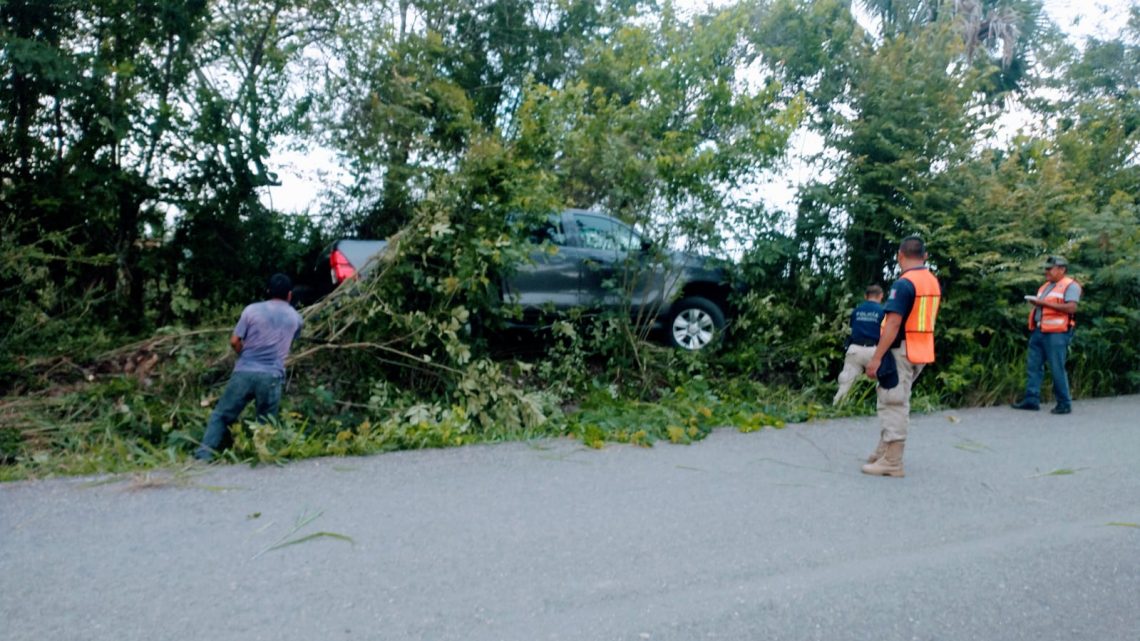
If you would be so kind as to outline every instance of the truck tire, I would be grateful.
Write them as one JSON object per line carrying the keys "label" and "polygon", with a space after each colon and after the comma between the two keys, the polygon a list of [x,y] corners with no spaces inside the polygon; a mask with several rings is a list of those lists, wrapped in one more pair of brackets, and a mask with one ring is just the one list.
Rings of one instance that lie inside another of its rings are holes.
{"label": "truck tire", "polygon": [[725,325],[724,313],[718,305],[703,297],[690,295],[674,304],[664,326],[669,344],[677,348],[697,351],[706,348],[721,338]]}

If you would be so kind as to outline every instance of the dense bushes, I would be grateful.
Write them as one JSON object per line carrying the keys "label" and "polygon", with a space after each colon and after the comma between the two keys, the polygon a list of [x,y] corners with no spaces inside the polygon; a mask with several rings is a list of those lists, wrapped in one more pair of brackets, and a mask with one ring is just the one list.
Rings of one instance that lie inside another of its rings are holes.
{"label": "dense bushes", "polygon": [[[370,2],[314,3],[299,1],[217,9],[218,2],[197,2],[171,13],[145,1],[129,16],[101,1],[32,11],[34,3],[6,3],[0,10],[7,73],[0,82],[5,125],[0,133],[0,458],[3,476],[124,469],[178,460],[191,448],[232,365],[224,340],[242,305],[259,298],[267,274],[284,270],[315,290],[305,300],[306,331],[294,349],[285,411],[276,424],[246,428],[230,456],[262,461],[567,433],[588,442],[691,442],[721,424],[748,430],[842,412],[870,412],[873,399],[865,382],[844,409],[828,407],[849,311],[867,282],[892,280],[894,242],[909,232],[924,234],[945,293],[935,363],[919,381],[919,407],[1000,403],[1015,397],[1024,380],[1024,295],[1037,289],[1043,256],[1062,253],[1085,288],[1070,365],[1077,397],[1140,390],[1140,170],[1137,165],[1140,12],[1119,39],[1070,50],[1041,29],[1037,2],[1024,2],[1014,43],[983,40],[967,15],[905,21],[883,4],[881,37],[867,39],[844,3],[822,0],[746,1],[685,19],[668,8],[647,18],[635,3],[579,3],[570,14],[549,3],[549,21],[534,22],[513,2],[414,3],[423,25],[396,30],[375,20]],[[534,341],[505,337],[496,323],[515,314],[498,299],[498,284],[529,252],[521,229],[563,206],[597,207],[639,226],[661,246],[681,246],[732,258],[740,292],[727,339],[714,351],[697,355],[662,349],[625,317],[593,314],[556,319]],[[334,146],[353,181],[332,185],[317,211],[288,215],[268,205],[272,151],[288,141]],[[757,200],[764,171],[779,163],[797,126],[813,129],[827,146],[789,213]],[[371,276],[320,300],[328,242],[352,232],[387,235],[391,249]],[[1037,82],[1061,86],[1060,98],[1027,100],[1040,126],[1010,140],[989,136],[993,123]],[[512,15],[522,27],[502,32],[486,15]]]}

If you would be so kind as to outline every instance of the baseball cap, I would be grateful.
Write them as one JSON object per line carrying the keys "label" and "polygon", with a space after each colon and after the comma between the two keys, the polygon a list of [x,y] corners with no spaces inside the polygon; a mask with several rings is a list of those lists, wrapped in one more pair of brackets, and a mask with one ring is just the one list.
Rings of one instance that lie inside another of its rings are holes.
{"label": "baseball cap", "polygon": [[1044,264],[1044,268],[1049,268],[1057,266],[1068,267],[1068,261],[1064,257],[1058,256],[1049,256],[1046,260]]}
{"label": "baseball cap", "polygon": [[888,390],[896,387],[899,383],[899,378],[896,360],[891,352],[888,350],[883,356],[876,374],[878,386]]}

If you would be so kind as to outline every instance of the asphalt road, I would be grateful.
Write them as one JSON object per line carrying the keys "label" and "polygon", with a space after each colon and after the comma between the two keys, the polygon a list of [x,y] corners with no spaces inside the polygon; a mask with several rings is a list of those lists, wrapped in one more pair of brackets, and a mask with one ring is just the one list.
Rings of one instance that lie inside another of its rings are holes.
{"label": "asphalt road", "polygon": [[1140,631],[1140,396],[1080,401],[1068,418],[996,408],[944,412],[915,418],[905,460],[907,479],[872,478],[859,474],[860,459],[874,446],[878,431],[874,418],[825,421],[748,434],[722,429],[693,446],[610,447],[597,452],[563,440],[301,462],[282,467],[219,466],[190,474],[110,479],[70,479],[0,485],[0,639],[7,641],[338,640],[758,640],[1137,641]]}

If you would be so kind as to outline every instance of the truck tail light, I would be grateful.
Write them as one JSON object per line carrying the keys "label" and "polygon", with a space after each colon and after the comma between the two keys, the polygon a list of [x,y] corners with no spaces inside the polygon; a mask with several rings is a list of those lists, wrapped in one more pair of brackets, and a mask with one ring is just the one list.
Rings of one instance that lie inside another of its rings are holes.
{"label": "truck tail light", "polygon": [[335,249],[331,252],[330,259],[331,273],[334,284],[339,285],[356,274],[356,270],[340,250]]}

